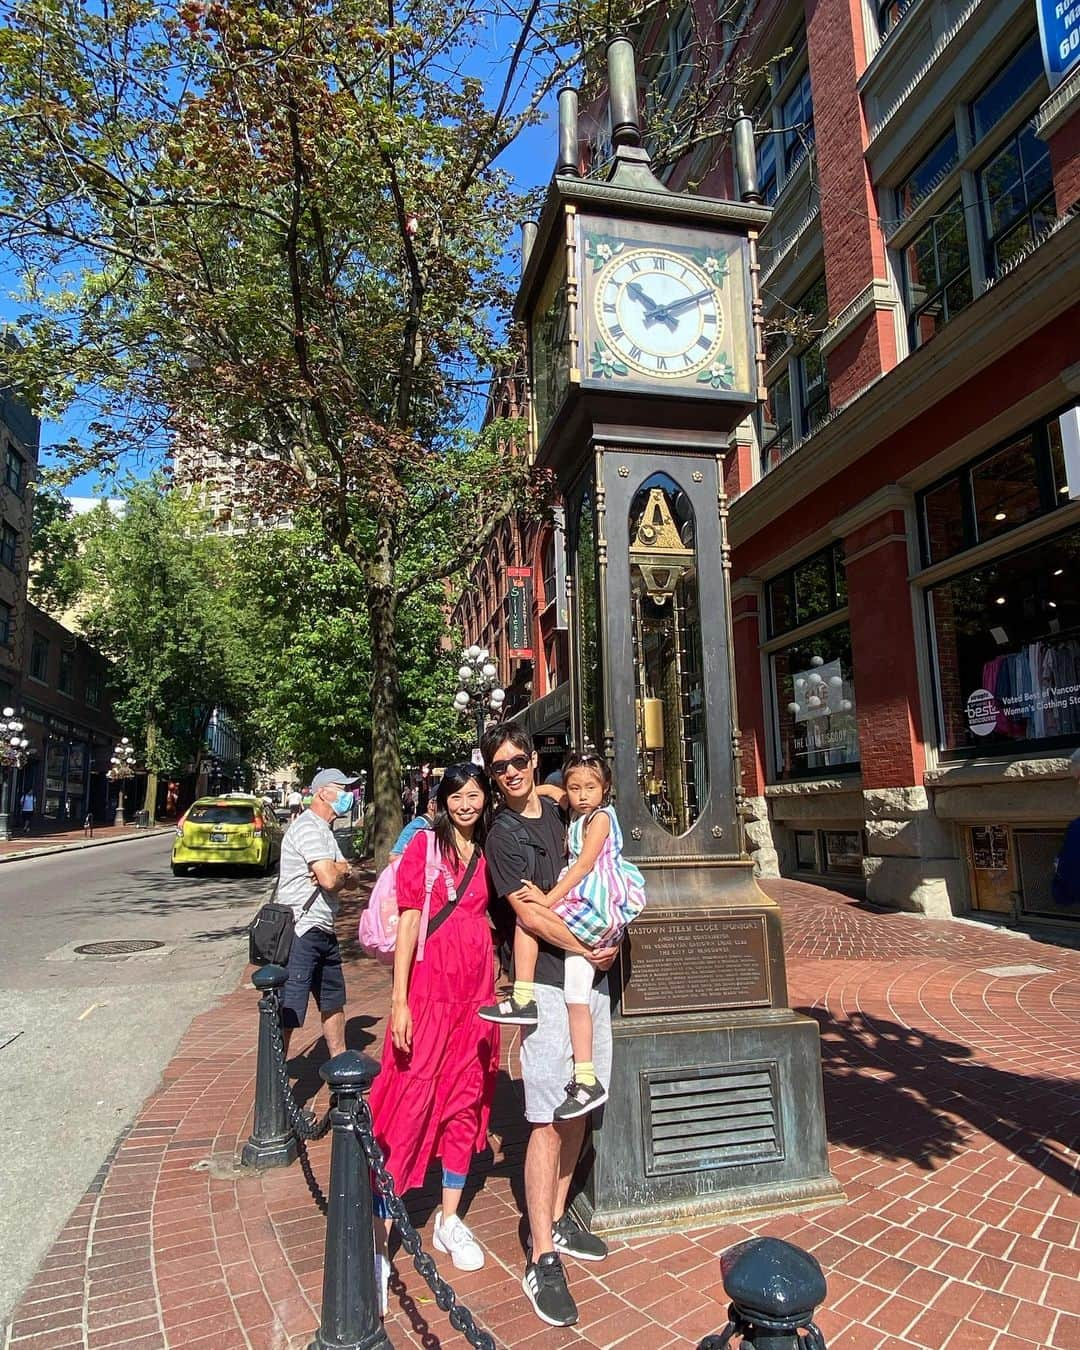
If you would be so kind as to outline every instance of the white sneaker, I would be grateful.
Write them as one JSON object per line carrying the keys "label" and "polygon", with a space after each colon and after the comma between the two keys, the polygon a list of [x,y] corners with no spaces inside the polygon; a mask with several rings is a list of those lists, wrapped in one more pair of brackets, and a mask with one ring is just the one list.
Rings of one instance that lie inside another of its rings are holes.
{"label": "white sneaker", "polygon": [[390,1262],[388,1256],[379,1252],[375,1252],[375,1275],[376,1289],[379,1305],[379,1314],[381,1318],[385,1318],[388,1312],[388,1288],[390,1272]]}
{"label": "white sneaker", "polygon": [[473,1271],[481,1269],[485,1262],[484,1252],[467,1226],[455,1214],[444,1221],[441,1209],[436,1211],[433,1234],[433,1245],[437,1251],[450,1254],[455,1268],[465,1271]]}

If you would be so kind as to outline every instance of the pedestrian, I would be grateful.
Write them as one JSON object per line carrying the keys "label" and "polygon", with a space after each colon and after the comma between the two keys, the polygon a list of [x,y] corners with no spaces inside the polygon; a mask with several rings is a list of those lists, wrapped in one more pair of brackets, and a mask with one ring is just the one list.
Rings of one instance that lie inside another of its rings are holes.
{"label": "pedestrian", "polygon": [[416,795],[410,783],[404,788],[401,799],[402,803],[403,819],[406,824],[411,821],[414,817],[416,809]]}
{"label": "pedestrian", "polygon": [[303,808],[303,796],[298,787],[294,784],[288,793],[287,804],[290,821],[295,820],[300,814]]}
{"label": "pedestrian", "polygon": [[[645,907],[644,878],[638,869],[622,857],[622,832],[611,801],[612,773],[605,759],[593,751],[572,752],[564,762],[562,778],[572,815],[568,838],[569,865],[563,869],[555,887],[545,893],[530,881],[513,894],[515,899],[548,907],[566,922],[572,933],[590,948],[619,947],[627,926]],[[596,970],[586,958],[567,953],[564,962],[564,997],[567,1007],[574,1069],[565,1100],[554,1110],[554,1121],[568,1120],[595,1110],[608,1099],[607,1084],[597,1079],[592,1052],[593,1032],[588,1000]],[[480,1016],[492,1022],[525,1026],[537,1024],[534,977],[538,950],[537,940],[518,922],[513,942],[514,984],[510,998],[480,1010]]]}
{"label": "pedestrian", "polygon": [[[408,844],[397,868],[396,890],[400,916],[396,938],[390,1022],[370,1099],[375,1132],[398,1195],[421,1185],[433,1159],[442,1160],[442,1197],[434,1219],[433,1246],[451,1257],[456,1268],[475,1271],[484,1265],[484,1252],[458,1214],[462,1193],[475,1151],[484,1148],[499,1059],[499,1030],[478,1018],[477,1007],[495,992],[489,908],[491,889],[483,850],[490,791],[486,774],[471,763],[447,768],[436,795],[436,813],[432,825],[441,865],[431,890],[429,930],[421,958],[418,949],[421,913],[425,901],[428,831],[420,831]],[[388,1265],[383,1254],[378,1267],[384,1305]],[[376,1195],[376,1213],[386,1220],[385,1204]]]}
{"label": "pedestrian", "polygon": [[347,790],[355,780],[335,768],[321,770],[311,782],[311,805],[299,815],[282,837],[277,900],[292,907],[295,920],[294,937],[288,961],[288,977],[281,1000],[283,1033],[287,1053],[292,1031],[304,1023],[310,995],[315,997],[330,1058],[345,1051],[344,1012],[346,997],[340,949],[334,926],[338,906],[335,897],[347,879],[350,869],[340,850],[331,827],[334,818],[350,813],[353,798]]}
{"label": "pedestrian", "polygon": [[[1051,889],[1053,904],[1063,907],[1080,906],[1080,817],[1076,817],[1067,828],[1060,852],[1055,860]],[[1080,747],[1072,753],[1070,760],[1070,773],[1080,782]]]}
{"label": "pedestrian", "polygon": [[27,789],[23,794],[21,801],[21,820],[23,833],[30,834],[36,803],[35,795],[32,789]]}
{"label": "pedestrian", "polygon": [[437,796],[433,792],[428,798],[424,812],[419,813],[407,824],[403,827],[390,852],[389,856],[391,860],[402,855],[411,839],[418,833],[431,827],[434,821],[437,811]]}
{"label": "pedestrian", "polygon": [[567,1009],[563,996],[565,953],[587,957],[596,972],[588,1000],[593,1030],[593,1059],[599,1080],[609,1083],[612,1054],[610,1007],[605,973],[617,954],[614,948],[589,950],[552,909],[519,898],[522,882],[532,882],[545,893],[555,886],[565,857],[565,826],[558,806],[538,791],[536,777],[537,758],[530,735],[517,725],[506,723],[491,728],[482,740],[483,759],[503,800],[488,831],[486,854],[495,894],[508,900],[519,923],[539,941],[534,980],[537,1023],[523,1034],[520,1057],[526,1117],[532,1126],[525,1159],[525,1193],[530,1239],[522,1288],[539,1318],[550,1325],[565,1326],[578,1321],[578,1309],[568,1289],[561,1254],[596,1262],[608,1256],[605,1242],[582,1229],[567,1209],[571,1181],[584,1141],[586,1116],[556,1122],[554,1112],[564,1101],[573,1066]]}

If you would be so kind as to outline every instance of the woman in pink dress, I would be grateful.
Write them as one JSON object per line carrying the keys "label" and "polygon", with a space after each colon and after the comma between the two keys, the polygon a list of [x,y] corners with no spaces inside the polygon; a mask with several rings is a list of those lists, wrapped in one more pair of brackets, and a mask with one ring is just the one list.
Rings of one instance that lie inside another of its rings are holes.
{"label": "woman in pink dress", "polygon": [[[499,1059],[499,1030],[479,1018],[476,1010],[494,995],[493,947],[488,916],[490,885],[482,848],[491,790],[484,772],[471,763],[448,767],[439,785],[433,825],[441,866],[431,892],[430,919],[432,926],[448,901],[447,875],[457,896],[448,915],[431,931],[420,959],[417,952],[429,832],[422,831],[410,841],[399,863],[396,886],[400,917],[396,939],[390,1024],[370,1098],[376,1136],[399,1195],[422,1184],[430,1162],[439,1157],[442,1165],[442,1203],[434,1218],[433,1244],[437,1250],[450,1254],[457,1269],[474,1270],[484,1265],[484,1252],[457,1213],[474,1152],[486,1146],[488,1121]],[[383,1257],[378,1272],[384,1288],[389,1266]],[[376,1196],[376,1212],[386,1213]]]}

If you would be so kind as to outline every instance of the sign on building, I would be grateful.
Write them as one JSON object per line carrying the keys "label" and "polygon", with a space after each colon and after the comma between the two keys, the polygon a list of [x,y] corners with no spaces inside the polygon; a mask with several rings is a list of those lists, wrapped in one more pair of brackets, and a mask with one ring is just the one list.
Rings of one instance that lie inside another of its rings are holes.
{"label": "sign on building", "polygon": [[532,567],[508,567],[507,620],[507,632],[508,654],[511,659],[532,659],[533,655],[530,634]]}
{"label": "sign on building", "polygon": [[1080,0],[1036,0],[1036,6],[1045,70],[1051,91],[1058,86],[1080,62]]}

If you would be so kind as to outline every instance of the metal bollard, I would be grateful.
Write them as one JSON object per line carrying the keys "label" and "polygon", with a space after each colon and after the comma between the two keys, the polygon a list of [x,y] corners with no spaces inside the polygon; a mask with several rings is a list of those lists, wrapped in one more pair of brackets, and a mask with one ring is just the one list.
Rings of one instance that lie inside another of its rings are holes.
{"label": "metal bollard", "polygon": [[734,1336],[741,1337],[742,1350],[827,1350],[821,1332],[812,1321],[815,1310],[826,1297],[827,1287],[821,1267],[812,1255],[793,1245],[774,1238],[755,1238],[734,1246],[720,1258],[724,1287],[731,1300],[728,1312],[729,1323],[719,1335],[705,1337],[699,1344],[698,1350],[725,1350]]}
{"label": "metal bollard", "polygon": [[290,1165],[297,1157],[297,1141],[287,1118],[284,1094],[286,1090],[274,1059],[275,1032],[280,1035],[278,1024],[279,1012],[275,992],[287,982],[287,972],[284,967],[272,964],[259,968],[252,977],[252,983],[263,995],[259,1005],[259,1031],[253,1130],[241,1153],[241,1165],[260,1170]]}
{"label": "metal bollard", "polygon": [[393,1350],[382,1324],[375,1281],[372,1199],[369,1169],[355,1127],[355,1104],[378,1071],[377,1063],[353,1051],[346,1051],[324,1064],[319,1072],[333,1093],[331,1112],[332,1141],[320,1330],[308,1350]]}

